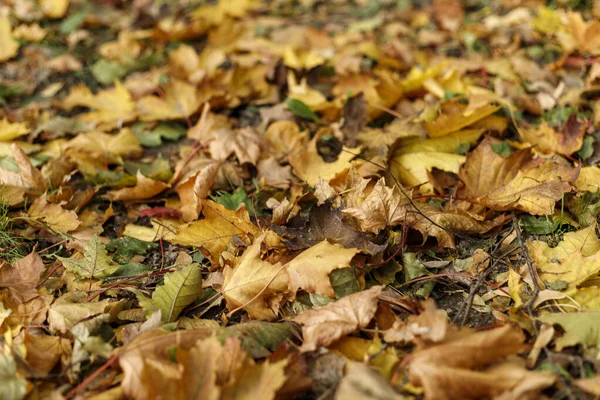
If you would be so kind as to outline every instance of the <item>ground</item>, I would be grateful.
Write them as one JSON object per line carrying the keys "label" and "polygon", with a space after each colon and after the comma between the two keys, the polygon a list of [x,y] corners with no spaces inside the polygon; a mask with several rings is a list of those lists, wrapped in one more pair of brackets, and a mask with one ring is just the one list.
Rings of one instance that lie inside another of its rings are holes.
{"label": "ground", "polygon": [[436,1],[348,0],[317,1],[203,0],[5,0],[0,7],[0,398],[35,398],[378,399],[591,399],[600,396],[600,241],[597,228],[600,199],[599,95],[600,7],[595,2],[572,0]]}

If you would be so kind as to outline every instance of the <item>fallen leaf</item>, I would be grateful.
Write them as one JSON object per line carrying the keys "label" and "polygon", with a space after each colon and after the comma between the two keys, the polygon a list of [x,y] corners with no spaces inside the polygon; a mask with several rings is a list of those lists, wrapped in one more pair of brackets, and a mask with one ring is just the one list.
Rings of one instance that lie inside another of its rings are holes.
{"label": "fallen leaf", "polygon": [[556,324],[561,326],[565,331],[564,335],[555,340],[556,349],[559,351],[566,347],[576,346],[580,344],[585,348],[594,347],[600,350],[600,311],[596,310],[582,312],[561,314],[547,314],[539,317],[539,320],[547,324]]}
{"label": "fallen leaf", "polygon": [[349,362],[346,366],[346,373],[340,383],[335,395],[335,400],[354,400],[373,399],[388,400],[401,400],[406,398],[393,390],[389,383],[378,373],[371,368],[360,362]]}
{"label": "fallen leaf", "polygon": [[10,20],[5,15],[0,18],[0,62],[3,62],[17,55],[19,48],[19,43],[13,37],[11,31],[11,27]]}
{"label": "fallen leaf", "polygon": [[83,122],[96,123],[98,129],[112,129],[132,120],[136,117],[134,110],[135,105],[128,90],[117,80],[114,88],[100,91],[95,95],[84,85],[77,86],[71,89],[70,94],[62,101],[62,107],[69,111],[75,107],[81,106],[97,110],[83,114],[80,114],[76,117]]}
{"label": "fallen leaf", "polygon": [[319,179],[330,180],[343,171],[350,167],[350,161],[354,158],[356,154],[360,153],[360,148],[343,148],[336,161],[329,163],[324,161],[318,151],[317,147],[318,135],[316,135],[304,148],[293,154],[288,157],[290,165],[292,165],[294,174],[314,187],[317,183]]}
{"label": "fallen leaf", "polygon": [[15,139],[28,133],[27,125],[25,123],[19,122],[10,123],[7,118],[3,118],[0,122],[0,141],[11,141]]}
{"label": "fallen leaf", "polygon": [[292,260],[285,265],[290,279],[290,289],[294,293],[301,289],[309,293],[314,293],[331,298],[335,297],[334,289],[331,285],[329,275],[333,270],[349,267],[351,259],[358,253],[359,249],[346,248],[337,244],[331,244],[326,240],[323,241],[302,252]]}
{"label": "fallen leaf", "polygon": [[81,278],[105,278],[113,274],[119,267],[118,265],[113,263],[111,258],[108,254],[105,245],[99,239],[97,235],[93,235],[95,236],[86,244],[83,259],[57,257],[63,264],[66,270],[74,273]]}
{"label": "fallen leaf", "polygon": [[408,211],[407,207],[410,203],[404,194],[395,186],[392,188],[386,186],[382,177],[361,204],[350,208],[344,209],[342,212],[355,218],[363,231],[377,233],[387,227],[393,227],[401,223],[406,219]]}
{"label": "fallen leaf", "polygon": [[162,320],[166,323],[175,321],[183,309],[200,297],[203,292],[202,285],[202,276],[199,264],[192,263],[180,270],[165,274],[164,285],[157,287],[152,296],[152,303],[157,309],[161,310]]}
{"label": "fallen leaf", "polygon": [[553,213],[555,203],[563,197],[564,193],[571,191],[573,187],[568,183],[575,181],[579,172],[578,169],[550,160],[534,159],[529,149],[525,149],[514,153],[507,158],[498,155],[492,150],[492,146],[496,141],[486,137],[475,150],[468,154],[466,161],[462,167],[459,174],[465,185],[465,197],[495,210],[501,210],[518,209],[536,215],[548,215]]}
{"label": "fallen leaf", "polygon": [[65,333],[67,332],[82,320],[104,313],[109,303],[109,299],[96,302],[86,302],[87,294],[84,292],[72,292],[64,295],[55,301],[50,308],[48,312],[48,319],[50,330]]}
{"label": "fallen leaf", "polygon": [[574,384],[586,392],[595,396],[600,396],[600,376],[594,376],[596,377],[581,379],[574,380]]}
{"label": "fallen leaf", "polygon": [[71,232],[79,227],[81,223],[75,211],[70,210],[66,210],[58,204],[50,203],[47,200],[47,194],[44,194],[36,199],[31,205],[28,210],[28,215],[32,220],[55,231],[65,233]]}
{"label": "fallen leaf", "polygon": [[308,310],[294,317],[292,320],[302,325],[302,329],[304,341],[301,347],[301,351],[306,352],[315,350],[320,346],[326,346],[332,343],[341,337],[353,332],[357,329],[366,327],[374,316],[377,308],[378,297],[384,286],[375,286],[370,289],[349,295],[337,301],[316,309]]}
{"label": "fallen leaf", "polygon": [[18,375],[17,370],[17,366],[11,354],[0,354],[0,389],[3,394],[3,398],[10,400],[19,400],[25,397],[26,391],[27,381]]}
{"label": "fallen leaf", "polygon": [[237,262],[234,268],[226,267],[224,271],[223,296],[226,300],[230,311],[239,307],[243,307],[250,317],[263,320],[273,320],[277,315],[280,301],[287,292],[289,278],[284,266],[280,263],[273,264],[261,258],[261,246],[267,234],[263,234],[255,240],[253,244],[247,248]]}
{"label": "fallen leaf", "polygon": [[107,194],[107,198],[112,201],[128,201],[146,199],[151,198],[162,192],[170,186],[166,183],[146,177],[138,170],[136,177],[137,181],[134,187],[110,191]]}
{"label": "fallen leaf", "polygon": [[62,18],[65,14],[69,5],[70,0],[40,0],[38,1],[40,9],[45,16],[49,18],[54,19]]}
{"label": "fallen leaf", "polygon": [[183,81],[176,79],[171,79],[171,81],[163,87],[164,93],[164,97],[152,96],[145,96],[138,101],[135,107],[139,114],[141,119],[145,121],[167,120],[184,118],[188,117],[197,111],[202,103],[197,88]]}
{"label": "fallen leaf", "polygon": [[13,297],[25,303],[38,295],[36,287],[45,269],[42,259],[35,250],[28,255],[17,260],[11,265],[7,263],[0,263],[0,287],[4,287],[9,289]]}
{"label": "fallen leaf", "polygon": [[478,108],[467,114],[462,107],[458,107],[454,112],[448,115],[443,114],[438,116],[435,121],[429,123],[425,123],[424,126],[430,137],[435,138],[447,135],[469,126],[498,111],[501,107],[490,105],[485,105],[482,107]]}
{"label": "fallen leaf", "polygon": [[568,156],[580,150],[582,146],[585,133],[585,124],[578,122],[576,114],[573,114],[568,120],[562,128],[560,132],[556,132],[544,119],[539,127],[535,128],[521,130],[523,140],[533,145],[542,152],[547,153],[556,153]]}

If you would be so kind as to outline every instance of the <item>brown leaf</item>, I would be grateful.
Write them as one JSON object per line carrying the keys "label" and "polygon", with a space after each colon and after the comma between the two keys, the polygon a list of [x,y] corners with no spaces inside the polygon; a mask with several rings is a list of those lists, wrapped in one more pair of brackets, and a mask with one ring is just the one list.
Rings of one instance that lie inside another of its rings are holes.
{"label": "brown leaf", "polygon": [[1,262],[0,267],[0,287],[4,287],[9,288],[13,297],[22,302],[26,302],[39,295],[38,294],[36,287],[45,269],[44,265],[41,258],[35,250],[28,255],[15,261],[12,266],[5,262]]}
{"label": "brown leaf", "polygon": [[256,165],[261,155],[261,140],[252,128],[245,128],[240,130],[224,129],[220,129],[214,133],[214,138],[209,145],[209,151],[214,159],[223,161],[227,159],[230,155],[235,154],[241,164],[248,163]]}
{"label": "brown leaf", "polygon": [[406,219],[407,215],[407,208],[409,201],[396,186],[392,188],[386,186],[382,177],[376,184],[371,192],[360,205],[343,210],[344,214],[354,217],[358,222],[362,230],[368,232],[377,233],[381,230],[390,227],[396,226]]}
{"label": "brown leaf", "polygon": [[56,231],[65,233],[70,232],[78,228],[81,223],[79,220],[76,212],[71,210],[66,210],[58,204],[50,203],[47,200],[47,195],[45,194],[36,199],[31,205],[28,210],[28,216],[34,220],[46,225]]}
{"label": "brown leaf", "polygon": [[292,250],[301,250],[312,246],[324,240],[328,240],[334,243],[338,243],[347,248],[354,248],[374,254],[378,254],[385,249],[385,245],[379,245],[372,242],[369,234],[356,231],[348,224],[343,219],[343,215],[340,210],[330,209],[329,205],[325,204],[320,206],[314,207],[309,212],[308,219],[302,227],[271,226],[271,228],[285,239],[285,245]]}
{"label": "brown leaf", "polygon": [[303,325],[302,329],[304,341],[301,347],[301,352],[314,351],[320,346],[326,346],[332,343],[341,337],[353,332],[358,329],[366,327],[374,316],[377,309],[378,297],[384,286],[375,286],[369,289],[349,295],[337,301],[318,308],[306,311],[294,317],[293,321]]}
{"label": "brown leaf", "polygon": [[22,179],[27,183],[29,187],[34,188],[40,191],[46,191],[48,185],[41,172],[32,165],[31,162],[21,147],[13,143],[11,147],[14,157],[19,168]]}
{"label": "brown leaf", "polygon": [[544,153],[555,153],[569,156],[581,149],[586,129],[586,124],[578,122],[576,112],[569,117],[569,119],[558,133],[543,120],[538,128],[524,129],[521,130],[523,140],[533,145],[539,150]]}
{"label": "brown leaf", "polygon": [[496,210],[504,210],[517,209],[536,215],[548,215],[553,213],[555,203],[562,198],[565,193],[573,189],[569,183],[576,180],[579,170],[553,160],[534,159],[529,148],[514,153],[506,159],[494,152],[491,146],[498,141],[486,137],[475,150],[468,154],[467,159],[459,174],[465,185],[464,197]]}
{"label": "brown leaf", "polygon": [[343,122],[341,129],[344,135],[346,145],[350,147],[357,147],[357,136],[365,126],[367,119],[368,104],[363,91],[357,95],[352,97],[346,101],[342,110]]}

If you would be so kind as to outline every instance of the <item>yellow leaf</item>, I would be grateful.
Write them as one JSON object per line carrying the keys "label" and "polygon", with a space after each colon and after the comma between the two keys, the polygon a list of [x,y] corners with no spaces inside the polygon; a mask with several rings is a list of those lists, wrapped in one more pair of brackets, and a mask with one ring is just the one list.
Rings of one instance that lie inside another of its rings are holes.
{"label": "yellow leaf", "polygon": [[508,281],[509,293],[511,297],[515,302],[514,307],[520,307],[523,303],[520,296],[524,289],[524,284],[521,280],[521,276],[514,269],[510,268],[509,273]]}
{"label": "yellow leaf", "polygon": [[390,161],[390,169],[393,175],[397,177],[401,183],[409,187],[419,187],[420,193],[433,193],[433,188],[429,181],[429,177],[428,172],[435,168],[448,172],[458,173],[461,165],[465,162],[466,157],[461,155],[437,152],[418,152],[414,153],[401,154],[393,157]]}
{"label": "yellow leaf", "polygon": [[202,284],[202,273],[199,265],[195,263],[191,263],[180,270],[166,274],[164,280],[164,285],[158,286],[152,295],[152,302],[155,307],[161,311],[162,320],[166,323],[175,321],[184,308],[196,300],[203,293]]}
{"label": "yellow leaf", "polygon": [[70,232],[76,229],[80,224],[80,222],[75,211],[63,209],[60,205],[47,202],[46,193],[36,199],[31,205],[28,211],[28,216],[36,221],[37,221],[48,226],[53,230],[64,233]]}
{"label": "yellow leaf", "polygon": [[170,186],[166,183],[145,177],[138,169],[137,176],[137,181],[134,187],[125,188],[117,190],[109,191],[107,194],[107,198],[112,201],[124,200],[125,201],[147,199],[151,198],[160,193]]}
{"label": "yellow leaf", "polygon": [[243,373],[234,384],[224,388],[222,400],[239,400],[260,399],[271,400],[275,399],[276,392],[286,382],[285,367],[288,361],[284,359],[273,363],[267,360],[261,363],[243,369]]}
{"label": "yellow leaf", "polygon": [[41,172],[32,165],[30,160],[21,147],[13,143],[11,147],[13,156],[19,168],[21,177],[28,187],[36,189],[40,191],[44,191],[47,189],[48,185]]}
{"label": "yellow leaf", "polygon": [[329,274],[336,269],[345,268],[350,266],[350,262],[359,250],[352,248],[346,248],[338,244],[330,244],[326,239],[301,253],[286,265],[290,280],[291,288],[294,293],[299,289],[302,289],[309,293],[316,293],[323,296],[334,298],[335,294],[329,278]]}
{"label": "yellow leaf", "polygon": [[368,365],[375,368],[381,375],[387,379],[391,379],[395,369],[400,361],[393,347],[388,347],[384,348],[379,336],[375,336],[374,340],[369,340],[356,337],[346,337],[333,344],[329,349],[335,352],[339,352],[349,360],[362,362],[368,359]]}
{"label": "yellow leaf", "polygon": [[572,190],[572,186],[568,182],[574,181],[578,174],[578,169],[551,159],[534,159],[530,149],[525,149],[514,153],[506,159],[492,151],[492,144],[499,142],[490,138],[485,138],[475,150],[468,154],[467,159],[459,174],[465,184],[464,197],[495,210],[519,209],[535,215],[548,215],[553,214],[555,203],[562,198],[564,194]]}
{"label": "yellow leaf", "polygon": [[20,123],[16,122],[14,123],[10,123],[7,118],[3,118],[0,122],[0,141],[11,141],[15,139],[28,133],[27,127],[25,123]]}
{"label": "yellow leaf", "polygon": [[576,119],[569,119],[561,131],[557,132],[548,125],[544,120],[539,127],[531,129],[521,129],[520,132],[523,141],[527,142],[535,146],[539,150],[544,153],[555,153],[569,156],[581,149],[586,129],[586,125],[582,123],[578,123]]}
{"label": "yellow leaf", "polygon": [[283,52],[283,59],[285,65],[291,68],[300,70],[304,69],[308,70],[313,68],[322,64],[326,61],[325,58],[315,53],[315,52],[298,48],[293,48],[295,46],[287,45]]}
{"label": "yellow leaf", "polygon": [[194,86],[186,82],[176,79],[172,79],[169,83],[164,86],[164,97],[152,96],[146,96],[138,100],[136,107],[141,119],[145,121],[165,120],[174,119],[182,119],[188,117],[197,111],[201,105],[201,101],[198,89]]}
{"label": "yellow leaf", "polygon": [[11,31],[11,25],[9,19],[5,16],[0,16],[0,62],[5,61],[17,55],[19,47],[19,43],[13,38]]}
{"label": "yellow leaf", "polygon": [[589,166],[580,168],[580,172],[578,177],[574,184],[575,187],[580,191],[595,193],[600,189],[600,168],[596,166]]}
{"label": "yellow leaf", "polygon": [[128,90],[117,80],[114,88],[100,91],[95,96],[85,85],[80,85],[72,88],[68,96],[62,101],[62,107],[68,110],[78,106],[82,106],[96,110],[83,114],[78,115],[77,118],[85,122],[96,123],[98,129],[112,129],[126,122],[132,121],[136,116],[134,111],[135,105]]}
{"label": "yellow leaf", "polygon": [[223,295],[230,311],[242,306],[244,310],[248,312],[249,317],[264,320],[274,320],[278,315],[279,302],[288,289],[288,275],[281,263],[273,264],[261,259],[261,246],[267,234],[262,234],[251,246],[246,249],[234,268],[226,267],[224,272]]}
{"label": "yellow leaf", "polygon": [[172,243],[187,246],[203,247],[211,253],[211,259],[214,263],[218,263],[220,254],[226,249],[233,235],[236,235],[243,239],[249,236],[257,236],[259,232],[258,227],[251,223],[247,210],[243,207],[237,211],[232,211],[217,203],[209,200],[202,200],[202,212],[204,219],[185,224],[165,233],[164,239]]}
{"label": "yellow leaf", "polygon": [[485,105],[485,106],[475,109],[467,115],[459,110],[449,115],[441,114],[435,121],[428,123],[423,124],[425,128],[428,132],[430,137],[441,137],[469,126],[477,122],[499,110],[501,106]]}
{"label": "yellow leaf", "polygon": [[541,5],[538,9],[538,15],[531,23],[534,28],[540,32],[547,34],[551,34],[556,32],[560,29],[561,25],[561,20],[560,16],[557,11]]}
{"label": "yellow leaf", "polygon": [[531,257],[538,269],[540,278],[548,284],[566,286],[566,293],[574,293],[578,285],[600,272],[600,241],[595,232],[595,225],[579,230],[579,231],[566,233],[562,241],[555,247],[549,247],[547,243],[540,241],[534,241],[527,243]]}
{"label": "yellow leaf", "polygon": [[472,144],[476,143],[483,133],[484,129],[470,129],[468,130],[463,130],[452,133],[443,137],[435,138],[431,139],[418,137],[410,137],[400,138],[397,143],[397,148],[394,152],[392,157],[402,154],[421,152],[432,152],[455,153],[459,146],[463,144]]}
{"label": "yellow leaf", "polygon": [[55,19],[62,18],[65,14],[68,8],[69,4],[69,0],[39,0],[39,5],[40,9],[45,16],[51,19]]}
{"label": "yellow leaf", "polygon": [[351,166],[351,161],[356,155],[360,153],[360,148],[345,148],[340,152],[336,161],[329,163],[324,161],[318,151],[317,146],[318,135],[316,135],[305,147],[298,152],[289,156],[289,162],[293,168],[294,174],[314,187],[320,178],[324,180],[329,181],[337,175]]}

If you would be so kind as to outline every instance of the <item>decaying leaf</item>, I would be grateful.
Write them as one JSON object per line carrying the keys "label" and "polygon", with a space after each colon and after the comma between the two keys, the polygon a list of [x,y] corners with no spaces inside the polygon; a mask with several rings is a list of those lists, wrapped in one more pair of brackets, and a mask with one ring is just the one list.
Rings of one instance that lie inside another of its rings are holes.
{"label": "decaying leaf", "polygon": [[363,328],[367,326],[375,314],[379,295],[384,287],[381,286],[375,286],[367,290],[349,295],[337,301],[316,309],[306,311],[294,317],[293,321],[302,325],[303,336],[304,340],[301,349],[303,351],[311,351],[315,350],[320,346],[326,346],[332,343],[339,338],[352,332],[359,328]]}

